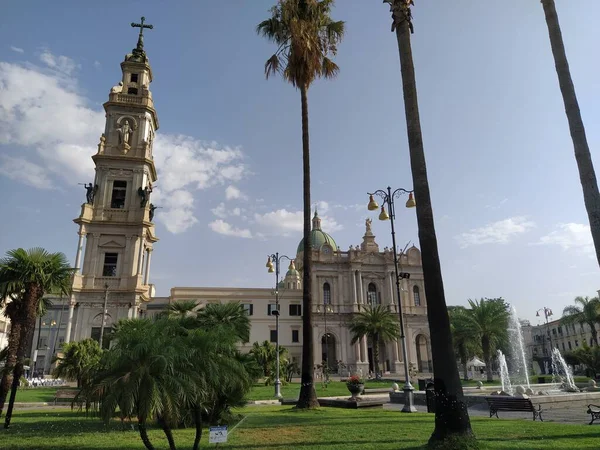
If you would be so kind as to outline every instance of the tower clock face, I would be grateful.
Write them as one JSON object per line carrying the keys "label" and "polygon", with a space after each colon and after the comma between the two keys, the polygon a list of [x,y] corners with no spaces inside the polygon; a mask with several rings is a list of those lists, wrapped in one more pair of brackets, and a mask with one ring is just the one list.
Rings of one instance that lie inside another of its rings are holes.
{"label": "tower clock face", "polygon": [[331,249],[328,247],[324,247],[323,249],[323,253],[325,254],[329,254],[331,253]]}

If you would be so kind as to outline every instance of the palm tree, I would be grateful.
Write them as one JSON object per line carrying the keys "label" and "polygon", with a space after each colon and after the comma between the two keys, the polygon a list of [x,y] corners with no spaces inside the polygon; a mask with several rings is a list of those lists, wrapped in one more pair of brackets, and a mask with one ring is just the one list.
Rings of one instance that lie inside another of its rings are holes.
{"label": "palm tree", "polygon": [[265,65],[266,78],[279,72],[285,80],[300,90],[302,119],[303,191],[303,235],[304,239],[303,258],[303,316],[302,385],[297,406],[299,408],[310,408],[318,406],[313,377],[314,352],[312,340],[313,330],[311,313],[312,303],[311,220],[310,167],[308,112],[307,91],[316,78],[334,78],[340,69],[328,56],[336,54],[337,46],[344,34],[344,22],[331,20],[330,14],[334,0],[280,0],[271,10],[271,17],[261,22],[257,27],[257,32],[277,45],[277,50],[267,61]]}
{"label": "palm tree", "polygon": [[588,216],[597,259],[600,265],[600,194],[582,118],[569,68],[554,0],[541,0],[548,29],[550,41],[560,88],[574,148],[575,157],[577,164],[583,192],[584,201]]}
{"label": "palm tree", "polygon": [[[5,365],[2,371],[2,377],[0,383],[0,416],[3,409],[7,394],[10,390],[12,383],[12,376],[15,366],[20,335],[21,326],[18,322],[18,316],[23,305],[21,294],[13,294],[4,299],[5,304],[4,315],[9,318],[11,325],[8,340],[7,352],[5,360]],[[45,315],[48,308],[52,306],[52,301],[48,298],[43,298],[38,305],[38,315],[40,320],[40,324],[39,328],[41,329],[41,318]]]}
{"label": "palm tree", "polygon": [[222,303],[208,304],[197,314],[197,320],[200,327],[206,329],[213,329],[227,328],[231,331],[244,343],[250,342],[250,329],[251,327],[249,318],[239,302],[230,302],[228,303]]}
{"label": "palm tree", "polygon": [[469,323],[469,319],[465,308],[461,306],[448,307],[451,325],[453,341],[457,355],[460,360],[463,367],[463,379],[468,381],[468,360],[475,355],[479,348],[478,341],[478,337],[474,332]]}
{"label": "palm tree", "polygon": [[56,366],[53,372],[54,377],[77,381],[77,387],[80,388],[90,383],[95,372],[98,368],[103,351],[96,340],[88,338],[80,341],[64,344],[62,352],[63,356],[55,358]]}
{"label": "palm tree", "polygon": [[590,328],[593,342],[598,347],[598,343],[597,330],[595,324],[600,322],[600,301],[597,297],[593,298],[579,296],[574,299],[575,305],[566,306],[563,311],[563,316],[560,320],[561,324],[569,325],[577,323],[581,325],[587,324]]}
{"label": "palm tree", "polygon": [[[147,421],[155,416],[167,438],[170,449],[175,449],[175,444],[171,430],[181,419],[183,410],[189,406],[196,393],[196,376],[189,358],[189,351],[185,340],[181,338],[177,323],[169,320],[155,321],[141,319],[120,322],[120,326],[115,333],[113,347],[109,352],[106,371],[99,375],[97,390],[101,398],[101,414],[107,424],[111,419],[117,406],[124,405],[125,411],[135,413],[138,420],[138,428],[142,441],[148,450],[154,449],[147,433]],[[178,339],[171,338],[177,333]]]}
{"label": "palm tree", "polygon": [[17,357],[17,353],[20,335],[21,325],[17,320],[22,304],[20,297],[15,295],[7,303],[4,310],[4,315],[10,320],[11,324],[10,329],[4,362],[4,367],[2,371],[2,378],[0,382],[0,415],[2,413],[5,401],[13,380],[12,375],[15,368]]}
{"label": "palm tree", "polygon": [[435,428],[429,442],[443,441],[455,435],[468,437],[473,436],[453,348],[451,332],[445,297],[426,166],[420,122],[415,75],[410,36],[413,30],[411,11],[412,0],[383,0],[391,5],[393,22],[392,29],[396,34],[399,51],[408,140],[416,208],[417,220],[421,250],[425,292],[428,300],[428,318],[430,330],[436,400]]}
{"label": "palm tree", "polygon": [[196,316],[199,305],[195,300],[183,300],[171,303],[167,306],[166,315],[169,317],[179,318],[194,317]]}
{"label": "palm tree", "polygon": [[365,336],[371,341],[373,350],[373,358],[375,377],[378,378],[380,374],[379,367],[379,350],[381,342],[388,342],[397,339],[399,335],[399,326],[394,315],[387,308],[382,305],[364,307],[364,311],[357,313],[353,318],[349,325],[349,330],[352,335],[351,344],[354,344]]}
{"label": "palm tree", "polygon": [[468,325],[477,336],[480,341],[484,360],[486,364],[487,376],[487,382],[493,381],[492,366],[492,356],[494,352],[506,339],[507,334],[509,313],[505,302],[501,299],[481,299],[480,301],[468,299],[470,307],[467,311]]}
{"label": "palm tree", "polygon": [[[269,378],[271,373],[271,368],[272,364],[276,359],[276,349],[275,345],[270,342],[266,340],[262,342],[264,343],[254,342],[252,348],[249,353],[252,355],[257,363],[262,369],[264,377]],[[281,352],[281,347],[280,348],[280,354]]]}
{"label": "palm tree", "polygon": [[8,251],[6,257],[0,260],[0,297],[3,298],[17,294],[22,294],[22,305],[14,323],[18,323],[20,327],[20,333],[10,398],[5,420],[5,428],[9,427],[20,378],[24,372],[23,368],[27,344],[31,340],[40,301],[46,293],[59,291],[66,295],[70,294],[71,279],[74,269],[70,267],[64,253],[50,253],[40,247],[27,250],[19,249]]}

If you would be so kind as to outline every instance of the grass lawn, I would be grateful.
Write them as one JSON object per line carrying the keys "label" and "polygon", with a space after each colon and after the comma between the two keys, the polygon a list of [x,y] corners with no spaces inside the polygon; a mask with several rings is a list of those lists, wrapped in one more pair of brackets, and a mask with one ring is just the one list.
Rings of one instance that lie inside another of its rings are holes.
{"label": "grass lawn", "polygon": [[39,388],[19,388],[17,391],[16,402],[53,402],[55,395],[56,391],[60,389],[61,390],[72,389],[68,387],[41,387]]}
{"label": "grass lawn", "polygon": [[[433,416],[424,413],[404,414],[396,411],[376,409],[352,410],[325,408],[315,411],[300,412],[288,407],[276,406],[252,406],[240,410],[246,417],[230,435],[227,444],[218,444],[223,449],[359,449],[420,449],[427,441],[433,429]],[[55,449],[109,450],[114,449],[144,449],[138,433],[130,429],[122,431],[119,421],[114,421],[107,431],[97,418],[85,418],[82,414],[64,410],[49,409],[30,411],[16,411],[11,430],[0,429],[0,448],[8,450]],[[482,449],[506,449],[551,450],[562,449],[595,450],[599,449],[600,427],[584,425],[568,425],[534,422],[530,420],[502,420],[474,416],[472,424]],[[190,448],[194,437],[194,429],[174,431],[175,440],[178,448]],[[151,429],[149,435],[157,449],[168,448],[164,435],[161,430]],[[206,432],[202,437],[203,447],[208,447],[208,437]]]}
{"label": "grass lawn", "polygon": [[[315,383],[316,392],[318,397],[351,396],[345,382],[335,381],[331,381],[326,388],[319,382]],[[274,385],[266,386],[263,384],[255,384],[247,398],[249,400],[266,400],[275,399],[274,394]],[[297,399],[300,391],[300,383],[295,382],[280,386],[283,398],[288,399]],[[385,381],[368,381],[365,385],[365,389],[374,388],[382,388],[391,389],[393,382]]]}

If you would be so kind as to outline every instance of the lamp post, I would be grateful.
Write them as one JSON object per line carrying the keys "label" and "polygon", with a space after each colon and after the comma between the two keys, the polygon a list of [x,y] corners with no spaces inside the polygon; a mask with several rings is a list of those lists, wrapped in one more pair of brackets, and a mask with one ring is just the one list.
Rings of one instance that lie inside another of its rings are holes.
{"label": "lamp post", "polygon": [[[373,196],[376,195],[382,199],[381,212],[378,219],[384,221],[390,219],[391,227],[392,242],[396,283],[396,291],[398,303],[398,310],[400,330],[400,336],[402,348],[405,377],[405,383],[403,388],[405,404],[401,412],[416,412],[413,395],[414,389],[410,382],[410,378],[405,334],[400,289],[401,278],[409,278],[409,273],[399,273],[398,268],[398,258],[396,246],[394,222],[395,214],[395,208],[394,199],[399,197],[404,194],[408,194],[409,196],[405,206],[411,208],[416,206],[412,191],[399,188],[392,192],[391,187],[387,186],[387,190],[378,190],[372,193],[368,193],[369,197],[368,210],[373,211],[378,209],[379,207]],[[384,209],[387,203],[389,213]]]}
{"label": "lamp post", "polygon": [[[552,346],[551,335],[549,327],[549,317],[553,315],[552,310],[549,308],[544,306],[544,307],[537,310],[536,313],[536,317],[540,317],[540,311],[542,311],[544,315],[546,324],[546,331],[550,345],[549,357],[551,358],[552,356]],[[543,350],[545,350],[545,343],[546,339],[543,339],[542,343],[543,347]]]}
{"label": "lamp post", "polygon": [[279,342],[279,318],[280,314],[279,309],[279,285],[280,261],[285,258],[292,262],[292,259],[285,255],[281,255],[277,252],[267,257],[269,258],[266,264],[269,273],[275,273],[276,279],[275,288],[276,310],[270,314],[276,316],[276,369],[275,392],[275,398],[282,398],[281,392],[280,367]]}
{"label": "lamp post", "polygon": [[107,313],[107,308],[108,294],[109,286],[107,282],[105,285],[104,302],[102,315],[102,319],[100,335],[100,347],[103,348],[103,338],[105,325],[105,321]]}

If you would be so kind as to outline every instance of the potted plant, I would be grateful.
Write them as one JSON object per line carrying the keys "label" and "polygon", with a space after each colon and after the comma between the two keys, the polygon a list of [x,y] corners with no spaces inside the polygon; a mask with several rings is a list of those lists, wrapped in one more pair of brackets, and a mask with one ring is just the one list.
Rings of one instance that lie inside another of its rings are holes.
{"label": "potted plant", "polygon": [[364,388],[364,382],[361,377],[357,375],[353,375],[347,380],[346,384],[348,389],[352,396],[351,399],[353,400],[357,400],[357,396],[363,392]]}

